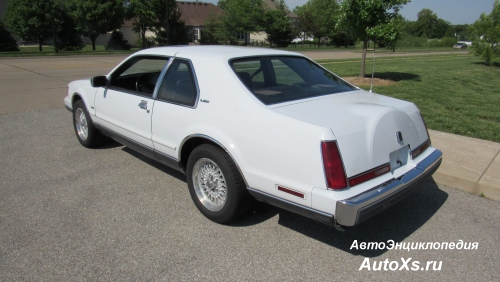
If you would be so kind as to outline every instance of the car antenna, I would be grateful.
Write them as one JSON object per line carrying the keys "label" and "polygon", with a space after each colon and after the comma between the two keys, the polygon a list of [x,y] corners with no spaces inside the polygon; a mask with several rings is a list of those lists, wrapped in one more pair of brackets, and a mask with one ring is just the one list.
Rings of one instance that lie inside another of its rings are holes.
{"label": "car antenna", "polygon": [[375,61],[375,57],[376,45],[376,41],[374,41],[373,58],[372,71],[372,75],[371,79],[370,88],[369,92],[372,93],[374,92],[372,90],[373,86],[374,75]]}

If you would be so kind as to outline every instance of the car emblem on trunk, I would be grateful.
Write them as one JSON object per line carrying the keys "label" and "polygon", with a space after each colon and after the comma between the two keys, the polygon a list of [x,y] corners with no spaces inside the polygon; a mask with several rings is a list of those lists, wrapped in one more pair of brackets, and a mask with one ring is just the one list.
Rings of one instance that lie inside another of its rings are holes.
{"label": "car emblem on trunk", "polygon": [[399,130],[397,133],[396,131],[396,135],[397,137],[398,143],[402,143],[403,141],[403,137],[401,132]]}

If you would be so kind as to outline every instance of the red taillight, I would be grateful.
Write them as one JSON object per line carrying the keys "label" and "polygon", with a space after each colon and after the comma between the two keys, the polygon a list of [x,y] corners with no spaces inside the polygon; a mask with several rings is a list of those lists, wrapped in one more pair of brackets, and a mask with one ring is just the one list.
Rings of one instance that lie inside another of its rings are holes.
{"label": "red taillight", "polygon": [[377,177],[390,171],[390,164],[386,164],[369,171],[362,174],[349,179],[349,183],[350,187],[354,186],[369,180]]}
{"label": "red taillight", "polygon": [[322,142],[321,144],[323,161],[324,165],[326,179],[327,183],[327,187],[331,189],[342,189],[347,188],[347,183],[346,176],[341,157],[339,152],[338,147],[336,142],[330,141],[332,142]]}

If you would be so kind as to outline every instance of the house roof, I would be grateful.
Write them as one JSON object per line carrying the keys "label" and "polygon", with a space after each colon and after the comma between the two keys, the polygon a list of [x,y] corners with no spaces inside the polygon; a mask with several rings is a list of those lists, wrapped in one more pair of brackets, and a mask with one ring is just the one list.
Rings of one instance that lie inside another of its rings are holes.
{"label": "house roof", "polygon": [[185,22],[186,26],[205,26],[208,19],[211,15],[221,15],[224,11],[216,5],[210,3],[196,2],[191,2],[177,1],[177,6],[181,12],[181,19]]}

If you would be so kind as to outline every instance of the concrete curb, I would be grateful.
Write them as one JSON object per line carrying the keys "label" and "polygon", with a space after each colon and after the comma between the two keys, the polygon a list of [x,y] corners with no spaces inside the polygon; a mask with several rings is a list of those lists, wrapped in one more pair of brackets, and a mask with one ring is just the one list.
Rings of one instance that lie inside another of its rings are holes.
{"label": "concrete curb", "polygon": [[500,202],[500,143],[493,142],[479,139],[430,130],[430,133],[433,146],[439,149],[443,152],[443,161],[441,166],[433,176],[433,178],[437,183],[452,187],[489,198]]}

